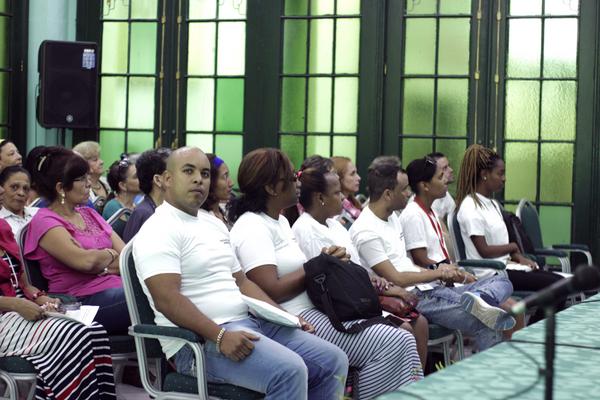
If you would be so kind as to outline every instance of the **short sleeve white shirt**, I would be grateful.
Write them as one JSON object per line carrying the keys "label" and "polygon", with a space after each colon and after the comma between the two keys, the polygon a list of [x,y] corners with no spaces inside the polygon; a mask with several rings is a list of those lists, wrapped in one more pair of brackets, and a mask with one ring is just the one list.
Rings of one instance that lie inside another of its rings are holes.
{"label": "short sleeve white shirt", "polygon": [[23,217],[19,215],[15,214],[3,206],[0,210],[0,218],[5,219],[8,224],[9,224],[14,235],[17,237],[22,228],[29,223],[33,217],[39,209],[38,207],[24,207],[24,215]]}
{"label": "short sleeve white shirt", "polygon": [[[298,244],[287,219],[282,214],[277,221],[264,213],[247,212],[238,218],[231,231],[231,241],[237,257],[243,269],[246,273],[257,267],[265,265],[276,265],[278,278],[302,268],[307,259]],[[293,298],[279,305],[287,311],[295,315],[314,307],[305,291]]]}
{"label": "short sleeve white shirt", "polygon": [[[420,248],[426,248],[427,252],[427,257],[437,263],[446,259],[446,257],[441,247],[440,238],[436,232],[429,217],[416,201],[411,201],[402,212],[400,216],[400,220],[404,234],[407,251]],[[441,232],[441,226],[438,221],[436,214],[434,210],[434,222],[438,225]]]}
{"label": "short sleeve white shirt", "polygon": [[[202,209],[196,217],[179,210],[165,201],[143,225],[133,241],[133,254],[139,279],[142,287],[154,311],[156,324],[160,326],[175,326],[166,316],[158,311],[146,285],[145,280],[156,275],[169,273],[181,275],[181,294],[185,296],[205,315],[217,324],[244,319],[248,316],[248,308],[241,298],[241,294],[232,274],[241,270],[230,243],[229,233],[223,223]],[[168,358],[172,357],[183,345],[180,341],[170,340],[161,340],[163,350]]]}

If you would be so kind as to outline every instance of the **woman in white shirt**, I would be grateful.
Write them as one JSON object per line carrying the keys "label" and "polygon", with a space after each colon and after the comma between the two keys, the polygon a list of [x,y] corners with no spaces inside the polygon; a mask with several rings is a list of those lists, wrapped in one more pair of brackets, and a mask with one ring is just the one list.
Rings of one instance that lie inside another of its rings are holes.
{"label": "woman in white shirt", "polygon": [[20,166],[10,166],[3,169],[0,173],[0,185],[4,190],[2,206],[0,210],[0,217],[6,220],[10,226],[16,238],[21,229],[31,220],[38,210],[38,207],[28,207],[26,206],[31,186],[31,179],[28,171]]}
{"label": "woman in white shirt", "polygon": [[[460,225],[460,233],[465,244],[465,251],[468,259],[481,259],[486,258],[499,260],[507,264],[507,273],[516,291],[538,291],[562,279],[560,275],[539,269],[536,263],[526,257],[521,253],[517,244],[509,241],[508,232],[502,216],[500,205],[492,197],[493,193],[501,191],[504,187],[505,177],[505,163],[496,152],[475,143],[466,150],[462,163],[458,180],[457,200],[458,210],[457,218]],[[543,313],[538,312],[531,320],[535,321],[543,318]],[[564,301],[559,307],[564,307]]]}
{"label": "woman in white shirt", "polygon": [[[340,180],[337,174],[326,169],[310,168],[303,171],[300,177],[301,187],[301,192],[299,201],[305,211],[294,224],[292,229],[300,247],[307,258],[311,259],[319,255],[323,249],[333,246],[342,246],[350,257],[350,261],[360,265],[360,257],[347,229],[339,222],[334,217],[340,214],[342,207],[343,194],[341,189]],[[426,318],[420,315],[417,319],[403,323],[401,327],[412,333],[415,337],[421,362],[424,369],[427,357],[428,325]],[[375,274],[371,274],[373,284],[378,294],[400,297],[409,302],[411,295],[402,288],[394,285],[379,277]]]}
{"label": "woman in white shirt", "polygon": [[[359,388],[360,398],[368,399],[396,389],[411,382],[422,378],[422,371],[413,336],[406,331],[387,325],[374,325],[357,334],[348,334],[337,331],[331,324],[326,315],[316,310],[305,292],[303,264],[307,261],[297,242],[286,218],[279,214],[281,210],[297,203],[296,185],[297,177],[287,156],[278,149],[257,149],[246,155],[240,164],[238,176],[241,197],[232,203],[230,217],[234,224],[231,234],[231,240],[237,256],[247,276],[261,287],[273,299],[289,312],[301,316],[314,326],[316,335],[340,347],[348,356],[351,365],[359,370]],[[346,253],[338,247],[331,247],[326,251],[338,257]],[[345,322],[346,327],[354,322]]]}

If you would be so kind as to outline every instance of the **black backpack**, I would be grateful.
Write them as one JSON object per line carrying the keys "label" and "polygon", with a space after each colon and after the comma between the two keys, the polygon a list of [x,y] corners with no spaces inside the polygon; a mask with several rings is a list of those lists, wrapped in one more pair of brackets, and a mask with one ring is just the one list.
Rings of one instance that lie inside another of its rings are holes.
{"label": "black backpack", "polygon": [[[364,268],[352,262],[346,262],[335,257],[323,253],[304,264],[305,274],[305,283],[307,294],[317,309],[326,314],[336,330],[346,333],[357,333],[374,324],[394,325],[382,316],[382,311],[379,301],[378,295],[373,287],[368,274]],[[355,320],[366,319],[347,328],[343,326],[342,322]]]}
{"label": "black backpack", "polygon": [[520,220],[514,213],[504,210],[502,210],[502,214],[509,236],[509,242],[516,242],[522,254],[535,254],[534,247],[523,226]]}

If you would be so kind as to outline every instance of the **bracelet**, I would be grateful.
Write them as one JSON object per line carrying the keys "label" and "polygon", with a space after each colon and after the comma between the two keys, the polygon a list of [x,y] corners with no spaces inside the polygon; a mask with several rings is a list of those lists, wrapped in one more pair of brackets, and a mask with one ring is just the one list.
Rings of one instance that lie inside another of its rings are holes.
{"label": "bracelet", "polygon": [[105,268],[105,270],[115,261],[116,257],[116,252],[112,251],[111,250],[113,249],[106,248],[105,250],[110,254],[111,258],[111,259],[107,264]]}
{"label": "bracelet", "polygon": [[222,327],[216,339],[216,348],[217,352],[221,353],[220,348],[221,342],[226,331],[226,329]]}

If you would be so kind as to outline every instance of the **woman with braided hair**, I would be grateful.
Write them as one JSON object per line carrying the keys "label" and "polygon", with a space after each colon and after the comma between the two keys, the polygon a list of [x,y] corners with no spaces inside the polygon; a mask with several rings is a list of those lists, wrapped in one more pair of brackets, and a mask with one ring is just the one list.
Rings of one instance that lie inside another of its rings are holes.
{"label": "woman with braided hair", "polygon": [[[457,205],[457,216],[460,227],[460,233],[465,244],[466,259],[494,259],[505,263],[508,276],[516,291],[538,291],[563,278],[559,275],[548,271],[541,270],[535,262],[527,258],[521,253],[517,244],[509,241],[508,231],[504,222],[501,207],[496,200],[491,199],[493,194],[502,190],[506,179],[505,174],[505,164],[501,157],[493,150],[474,143],[467,149],[462,162],[458,179],[456,199]],[[476,269],[476,274],[479,278],[494,275],[496,271],[487,269]],[[543,315],[535,315],[531,320],[535,321],[542,319]]]}

